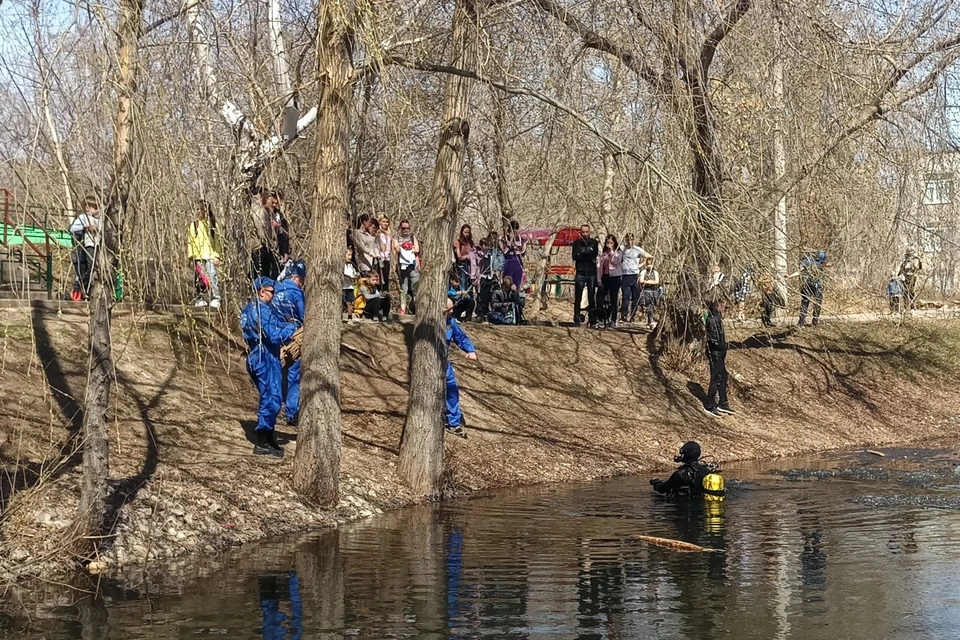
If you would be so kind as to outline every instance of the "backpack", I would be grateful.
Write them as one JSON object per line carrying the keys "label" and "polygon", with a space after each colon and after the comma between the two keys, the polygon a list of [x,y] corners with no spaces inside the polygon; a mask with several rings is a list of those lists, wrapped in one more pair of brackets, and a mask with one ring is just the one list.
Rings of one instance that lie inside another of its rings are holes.
{"label": "backpack", "polygon": [[822,285],[824,274],[823,265],[817,260],[815,256],[807,255],[801,261],[801,271],[804,284],[811,287],[818,287]]}
{"label": "backpack", "polygon": [[491,312],[488,316],[488,320],[490,324],[499,325],[516,325],[516,317],[513,304],[507,304],[505,313],[497,312]]}

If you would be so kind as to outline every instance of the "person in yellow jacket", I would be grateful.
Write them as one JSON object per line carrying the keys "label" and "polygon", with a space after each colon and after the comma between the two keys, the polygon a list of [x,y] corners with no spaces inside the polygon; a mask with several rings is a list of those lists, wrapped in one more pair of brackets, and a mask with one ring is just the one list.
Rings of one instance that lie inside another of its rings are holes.
{"label": "person in yellow jacket", "polygon": [[217,275],[217,268],[220,264],[221,255],[219,238],[216,227],[216,223],[212,207],[205,200],[200,200],[197,205],[197,215],[188,228],[188,250],[189,258],[194,268],[196,295],[194,305],[198,307],[207,306],[206,293],[210,296],[209,306],[213,308],[220,308],[220,292]]}

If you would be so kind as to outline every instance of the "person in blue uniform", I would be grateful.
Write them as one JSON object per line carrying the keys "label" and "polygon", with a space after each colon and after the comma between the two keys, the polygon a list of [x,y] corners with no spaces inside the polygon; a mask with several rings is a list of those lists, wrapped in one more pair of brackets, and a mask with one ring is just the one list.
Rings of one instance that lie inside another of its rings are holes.
{"label": "person in blue uniform", "polygon": [[283,451],[277,443],[274,434],[275,423],[281,407],[281,384],[282,366],[280,358],[280,347],[290,340],[297,328],[296,324],[283,321],[271,304],[275,294],[275,281],[265,277],[257,277],[253,284],[256,297],[244,307],[241,313],[241,326],[244,339],[248,347],[247,370],[260,395],[254,454],[282,457]]}
{"label": "person in blue uniform", "polygon": [[466,358],[470,360],[477,360],[476,350],[473,344],[460,325],[452,316],[454,304],[448,297],[447,302],[447,324],[446,333],[447,355],[446,386],[446,429],[455,435],[466,438],[466,433],[463,428],[464,424],[464,419],[460,405],[460,399],[459,388],[452,365],[449,359],[450,345],[452,341],[466,354]]}
{"label": "person in blue uniform", "polygon": [[[290,265],[287,270],[287,277],[282,281],[276,283],[273,305],[281,317],[287,322],[291,322],[302,328],[304,322],[305,306],[304,286],[306,274],[305,263],[299,260]],[[285,396],[282,404],[287,424],[293,426],[298,425],[300,398],[301,361],[298,359],[285,368],[282,374],[287,383]]]}

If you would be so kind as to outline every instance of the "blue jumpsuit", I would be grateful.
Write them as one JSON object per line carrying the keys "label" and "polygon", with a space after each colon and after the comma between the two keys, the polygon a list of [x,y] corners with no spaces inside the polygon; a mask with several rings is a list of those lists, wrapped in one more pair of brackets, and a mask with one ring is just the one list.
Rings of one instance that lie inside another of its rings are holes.
{"label": "blue jumpsuit", "polygon": [[474,345],[455,319],[448,318],[446,332],[447,354],[446,387],[446,413],[447,427],[463,426],[463,415],[461,410],[459,388],[452,365],[449,359],[449,351],[451,341],[456,343],[459,348],[466,353],[472,353],[476,351]]}
{"label": "blue jumpsuit", "polygon": [[247,370],[260,395],[257,430],[273,431],[281,406],[281,383],[282,365],[280,359],[280,349],[283,343],[289,340],[297,328],[294,324],[283,321],[272,307],[256,298],[246,305],[241,313],[241,325],[243,337],[249,348],[247,359]]}
{"label": "blue jumpsuit", "polygon": [[[276,283],[273,304],[280,316],[285,320],[303,326],[305,311],[305,298],[303,289],[291,280],[285,280]],[[288,422],[296,421],[299,412],[300,396],[301,361],[298,359],[286,368],[287,392],[283,403]]]}

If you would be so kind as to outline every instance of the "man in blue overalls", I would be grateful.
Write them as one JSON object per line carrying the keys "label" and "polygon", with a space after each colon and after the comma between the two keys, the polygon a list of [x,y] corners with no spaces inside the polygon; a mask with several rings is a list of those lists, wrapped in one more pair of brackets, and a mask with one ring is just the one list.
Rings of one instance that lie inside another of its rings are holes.
{"label": "man in blue overalls", "polygon": [[[298,326],[303,327],[305,311],[304,283],[306,274],[304,262],[299,260],[290,265],[287,269],[287,276],[284,280],[277,282],[273,304],[279,314],[285,321],[294,323]],[[300,399],[299,393],[301,370],[301,361],[298,359],[287,367],[283,375],[287,383],[286,394],[283,400],[283,406],[287,424],[294,427],[298,423]]]}
{"label": "man in blue overalls", "polygon": [[466,438],[466,433],[463,428],[464,420],[460,405],[460,399],[459,388],[452,365],[449,359],[450,343],[454,342],[466,354],[466,358],[470,360],[478,360],[474,345],[458,323],[452,316],[453,303],[448,297],[447,302],[447,324],[446,333],[447,355],[446,386],[446,430],[455,435]]}
{"label": "man in blue overalls", "polygon": [[297,328],[296,324],[284,322],[271,305],[275,291],[275,281],[265,277],[257,277],[253,284],[257,297],[244,307],[241,313],[241,326],[244,339],[248,346],[247,370],[260,395],[254,454],[282,457],[283,451],[276,442],[274,428],[281,405],[281,385],[282,365],[280,359],[280,347],[290,340]]}

